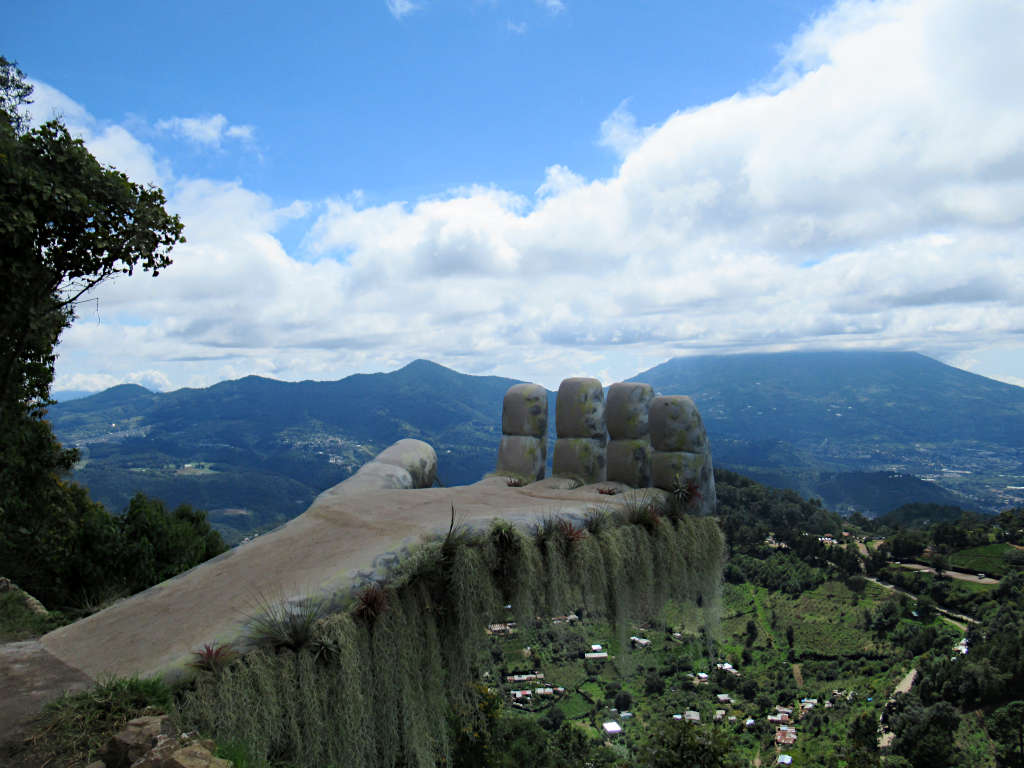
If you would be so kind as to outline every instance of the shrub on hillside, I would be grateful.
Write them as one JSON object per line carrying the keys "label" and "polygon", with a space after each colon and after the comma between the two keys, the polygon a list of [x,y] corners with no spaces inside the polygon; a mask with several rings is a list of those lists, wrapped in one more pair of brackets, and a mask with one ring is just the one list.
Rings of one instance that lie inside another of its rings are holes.
{"label": "shrub on hillside", "polygon": [[122,516],[111,515],[102,505],[90,499],[85,489],[73,483],[59,483],[47,503],[39,506],[43,512],[32,528],[0,529],[0,559],[6,576],[37,597],[49,608],[93,610],[109,600],[144,590],[227,550],[219,533],[211,528],[204,512],[183,504],[169,513],[161,501],[137,493]]}

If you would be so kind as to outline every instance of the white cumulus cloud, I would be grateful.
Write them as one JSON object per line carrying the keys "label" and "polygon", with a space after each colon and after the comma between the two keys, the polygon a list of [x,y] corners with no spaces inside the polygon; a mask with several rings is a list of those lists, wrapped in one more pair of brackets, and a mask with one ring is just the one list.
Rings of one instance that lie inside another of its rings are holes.
{"label": "white cumulus cloud", "polygon": [[639,146],[650,131],[638,127],[634,115],[627,110],[628,100],[620,103],[616,108],[601,124],[600,137],[598,143],[615,151],[619,156],[624,157]]}
{"label": "white cumulus cloud", "polygon": [[31,121],[34,125],[56,118],[60,119],[72,135],[83,139],[97,159],[126,173],[132,181],[145,184],[163,184],[169,177],[170,171],[166,162],[158,159],[152,147],[139,140],[129,131],[122,126],[98,121],[80,104],[48,84],[37,81],[30,81],[34,88],[32,96],[33,103],[30,107]]}
{"label": "white cumulus cloud", "polygon": [[217,148],[221,146],[222,141],[226,138],[248,141],[252,140],[254,129],[251,125],[231,125],[222,113],[210,116],[204,117],[175,117],[158,121],[155,126],[159,130],[169,132],[173,135],[210,148]]}
{"label": "white cumulus cloud", "polygon": [[420,7],[410,0],[386,0],[388,10],[396,19],[400,19]]}

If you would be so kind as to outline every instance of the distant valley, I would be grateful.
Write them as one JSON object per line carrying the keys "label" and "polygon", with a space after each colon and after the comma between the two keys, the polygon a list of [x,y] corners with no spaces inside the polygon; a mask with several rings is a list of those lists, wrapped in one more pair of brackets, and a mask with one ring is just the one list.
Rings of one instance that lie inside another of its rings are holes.
{"label": "distant valley", "polygon": [[[136,385],[123,385],[80,399],[64,399],[48,413],[59,439],[82,453],[73,478],[89,487],[93,497],[119,512],[138,489],[174,505],[186,502],[205,509],[229,540],[279,524],[302,512],[318,493],[344,479],[385,446],[402,437],[424,438],[438,450],[441,482],[452,485],[474,482],[493,468],[500,435],[501,398],[514,379],[466,375],[420,359],[395,372],[357,375],[333,382],[282,382],[253,376],[208,387],[156,394]],[[1024,389],[961,371],[915,353],[835,351],[677,358],[635,376],[665,394],[691,394],[704,416],[716,463],[770,484],[820,496],[831,509],[881,515],[908,501],[952,504],[989,512],[1024,503]]]}

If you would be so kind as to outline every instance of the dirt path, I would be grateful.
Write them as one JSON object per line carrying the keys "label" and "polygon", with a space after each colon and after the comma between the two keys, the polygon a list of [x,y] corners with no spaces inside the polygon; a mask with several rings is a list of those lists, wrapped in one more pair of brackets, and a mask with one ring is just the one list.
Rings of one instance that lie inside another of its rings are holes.
{"label": "dirt path", "polygon": [[88,688],[94,683],[89,677],[64,663],[45,650],[38,640],[0,644],[0,715],[0,743],[16,738],[26,722],[40,711],[44,705],[60,696],[64,691]]}
{"label": "dirt path", "polygon": [[801,671],[800,664],[796,663],[792,663],[792,672],[796,683],[799,688],[803,688],[804,682]]}
{"label": "dirt path", "polygon": [[[917,677],[917,670],[912,668],[901,680],[894,689],[893,696],[899,693],[909,693]],[[878,744],[879,748],[888,748],[895,738],[895,734],[891,730],[887,730],[880,733],[878,740]]]}
{"label": "dirt path", "polygon": [[897,685],[894,690],[894,695],[898,693],[909,693],[917,677],[917,669],[912,668]]}
{"label": "dirt path", "polygon": [[861,555],[865,557],[869,557],[869,552],[867,547],[862,541],[857,541],[857,548]]}
{"label": "dirt path", "polygon": [[[978,577],[977,575],[950,570],[943,570],[943,575],[954,579],[981,584],[994,585],[999,584],[999,580],[988,577]],[[919,572],[924,572],[934,574],[938,573],[934,568],[914,563],[899,563],[898,565],[902,568]]]}

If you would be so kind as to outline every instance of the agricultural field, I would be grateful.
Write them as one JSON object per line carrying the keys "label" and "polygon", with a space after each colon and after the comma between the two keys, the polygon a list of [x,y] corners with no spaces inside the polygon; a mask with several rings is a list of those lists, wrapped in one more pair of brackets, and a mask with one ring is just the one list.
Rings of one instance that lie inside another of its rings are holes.
{"label": "agricultural field", "polygon": [[1024,551],[1006,542],[998,542],[961,550],[950,556],[950,562],[953,567],[977,573],[984,573],[990,576],[1000,578],[1015,570],[1024,570]]}
{"label": "agricultural field", "polygon": [[[780,749],[775,744],[775,727],[766,720],[780,706],[793,708],[798,741],[785,749],[797,765],[838,766],[854,717],[868,711],[876,721],[897,683],[915,665],[906,641],[924,633],[931,645],[954,645],[962,633],[937,616],[922,622],[913,617],[913,603],[869,582],[857,593],[838,581],[829,581],[796,597],[749,584],[724,585],[718,625],[709,634],[700,629],[701,614],[669,604],[654,623],[636,624],[617,632],[605,621],[549,622],[490,639],[490,655],[503,676],[499,686],[507,707],[520,717],[537,718],[543,727],[553,729],[566,720],[575,722],[592,735],[601,735],[604,722],[620,723],[623,733],[607,739],[624,753],[635,754],[651,726],[689,711],[699,712],[701,720],[723,730],[742,763],[773,764]],[[514,702],[513,690],[528,688],[564,688],[564,692],[531,697],[530,703]],[[506,682],[506,675],[536,673],[544,677],[528,686]],[[599,644],[608,660],[585,659],[583,655]],[[818,704],[800,717],[801,699],[816,699]],[[634,648],[630,636],[651,641],[648,647]],[[877,616],[893,623],[891,628],[879,632]],[[967,745],[978,736],[969,730],[961,737]]]}

